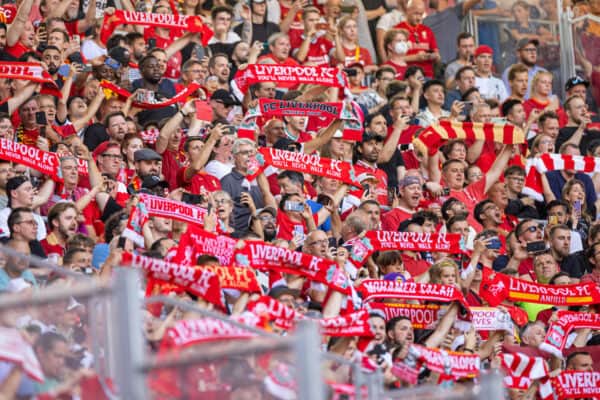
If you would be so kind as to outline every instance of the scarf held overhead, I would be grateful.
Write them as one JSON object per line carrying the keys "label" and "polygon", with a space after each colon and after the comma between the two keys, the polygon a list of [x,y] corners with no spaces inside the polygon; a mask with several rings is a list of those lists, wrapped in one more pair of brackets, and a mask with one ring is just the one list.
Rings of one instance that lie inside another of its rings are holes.
{"label": "scarf held overhead", "polygon": [[27,80],[39,83],[48,84],[57,88],[56,84],[49,73],[44,68],[41,64],[29,62],[11,62],[3,61],[0,65],[0,78],[4,79]]}
{"label": "scarf held overhead", "polygon": [[105,13],[100,34],[100,39],[102,43],[106,43],[115,29],[120,25],[129,25],[157,27],[172,29],[179,29],[184,32],[201,33],[202,46],[206,47],[214,32],[203,23],[201,16],[194,16],[152,13],[135,12],[120,10],[115,10],[113,14],[109,15]]}
{"label": "scarf held overhead", "polygon": [[[179,92],[173,97],[160,102],[152,103],[142,103],[135,101],[132,103],[133,107],[144,109],[157,109],[167,107],[177,103],[184,103],[197,89],[201,87],[198,83],[192,82],[186,86],[183,90]],[[113,93],[125,100],[133,95],[129,91],[116,85],[111,82],[103,80],[100,84],[103,89],[105,89],[105,95],[108,93]]]}
{"label": "scarf held overhead", "polygon": [[235,261],[237,265],[250,267],[257,269],[263,269],[272,270],[284,273],[298,274],[314,281],[322,283],[334,290],[346,294],[350,293],[349,283],[344,271],[340,268],[336,262],[308,254],[294,251],[269,244],[259,241],[245,241],[245,246],[241,249],[237,250],[235,256]]}
{"label": "scarf held overhead", "polygon": [[417,350],[419,355],[418,359],[425,364],[427,368],[434,372],[446,375],[452,375],[455,379],[464,378],[471,378],[479,376],[480,370],[480,355],[464,353],[429,348],[419,345],[414,344],[410,346]]}
{"label": "scarf held overhead", "polygon": [[477,123],[442,120],[437,124],[427,128],[412,141],[415,148],[423,153],[431,156],[435,155],[438,150],[446,141],[455,139],[484,140],[488,142],[493,142],[507,144],[521,144],[525,142],[525,135],[521,129],[511,124]]}
{"label": "scarf held overhead", "polygon": [[600,289],[595,283],[590,282],[566,285],[546,285],[527,281],[490,270],[489,268],[483,268],[480,296],[485,300],[493,307],[497,306],[505,300],[509,300],[515,302],[527,302],[541,304],[551,304],[557,306],[564,306],[596,304],[600,303]]}
{"label": "scarf held overhead", "polygon": [[596,399],[600,398],[600,372],[596,371],[563,371],[557,376],[551,379],[553,387],[559,399],[584,398],[589,398]]}
{"label": "scarf held overhead", "polygon": [[559,358],[563,358],[563,351],[569,334],[573,329],[588,328],[595,330],[600,330],[600,314],[579,312],[573,312],[560,309],[557,313],[557,320],[551,323],[544,341],[540,346],[540,349],[549,352]]}

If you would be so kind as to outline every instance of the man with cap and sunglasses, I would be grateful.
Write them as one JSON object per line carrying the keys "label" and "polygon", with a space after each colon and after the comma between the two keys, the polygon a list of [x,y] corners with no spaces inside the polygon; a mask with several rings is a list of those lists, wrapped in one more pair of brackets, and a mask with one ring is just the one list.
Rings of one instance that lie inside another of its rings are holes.
{"label": "man with cap and sunglasses", "polygon": [[492,48],[486,45],[481,45],[475,50],[474,57],[476,68],[476,80],[475,87],[478,87],[481,95],[484,99],[494,99],[502,103],[508,96],[507,90],[503,81],[493,76],[492,72],[493,62],[493,52]]}
{"label": "man with cap and sunglasses", "polygon": [[411,218],[414,213],[416,212],[420,202],[423,198],[422,183],[421,178],[412,174],[406,176],[401,180],[399,181],[397,189],[397,197],[398,205],[390,211],[382,215],[382,230],[391,231],[397,231],[400,224],[403,221]]}

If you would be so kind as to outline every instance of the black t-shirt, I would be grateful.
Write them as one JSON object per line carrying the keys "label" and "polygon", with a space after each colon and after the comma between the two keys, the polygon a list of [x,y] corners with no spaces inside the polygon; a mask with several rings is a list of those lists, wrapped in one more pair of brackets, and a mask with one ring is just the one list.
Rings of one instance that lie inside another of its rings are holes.
{"label": "black t-shirt", "polygon": [[97,146],[101,143],[109,140],[110,139],[103,124],[98,123],[94,123],[85,128],[83,135],[83,143],[87,146],[89,150],[93,152]]}
{"label": "black t-shirt", "polygon": [[584,251],[580,251],[564,258],[560,263],[561,271],[568,273],[570,277],[579,279],[585,274],[591,271],[591,266],[588,261]]}
{"label": "black t-shirt", "polygon": [[397,187],[398,183],[397,172],[397,166],[405,166],[402,156],[400,151],[396,148],[393,154],[391,159],[386,163],[378,164],[378,167],[386,173],[388,177],[388,187],[393,188]]}
{"label": "black t-shirt", "polygon": [[[600,131],[585,130],[579,145],[580,151],[582,155],[587,155],[587,150],[590,142],[597,139],[600,139]],[[559,130],[559,134],[556,140],[555,147],[558,152],[559,147],[571,138],[577,129],[577,127],[564,127]]]}
{"label": "black t-shirt", "polygon": [[[256,41],[266,43],[271,35],[275,33],[280,32],[280,27],[272,22],[267,22],[263,24],[252,24],[252,38],[251,43],[254,43]],[[235,27],[234,30],[241,38],[242,36],[242,29],[244,24],[242,23]]]}

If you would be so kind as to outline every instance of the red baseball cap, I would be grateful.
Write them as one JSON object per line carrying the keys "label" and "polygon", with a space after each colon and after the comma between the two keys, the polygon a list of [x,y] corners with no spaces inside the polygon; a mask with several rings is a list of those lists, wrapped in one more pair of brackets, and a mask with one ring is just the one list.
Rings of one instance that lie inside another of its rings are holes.
{"label": "red baseball cap", "polygon": [[475,51],[474,56],[477,57],[482,54],[488,54],[493,55],[493,50],[490,46],[484,45],[479,45]]}

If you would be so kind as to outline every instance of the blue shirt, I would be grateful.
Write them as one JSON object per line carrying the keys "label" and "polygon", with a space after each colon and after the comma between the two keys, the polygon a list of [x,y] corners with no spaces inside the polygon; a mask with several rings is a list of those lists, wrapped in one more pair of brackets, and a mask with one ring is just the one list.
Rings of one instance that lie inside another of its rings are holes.
{"label": "blue shirt", "polygon": [[[4,269],[0,269],[0,292],[4,292],[8,290],[10,282],[13,278],[10,277]],[[36,287],[37,287],[37,283],[35,277],[29,269],[22,272],[20,277],[29,283]]]}
{"label": "blue shirt", "polygon": [[[310,206],[312,214],[316,214],[323,206],[323,205],[314,201],[309,199],[305,202]],[[317,228],[327,232],[331,230],[331,219],[332,218],[329,217]]]}

